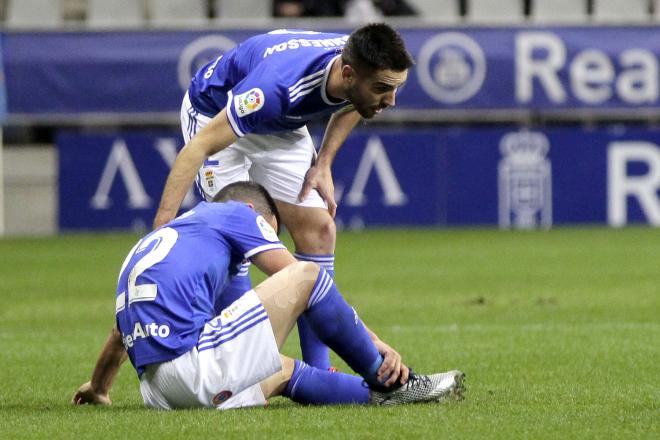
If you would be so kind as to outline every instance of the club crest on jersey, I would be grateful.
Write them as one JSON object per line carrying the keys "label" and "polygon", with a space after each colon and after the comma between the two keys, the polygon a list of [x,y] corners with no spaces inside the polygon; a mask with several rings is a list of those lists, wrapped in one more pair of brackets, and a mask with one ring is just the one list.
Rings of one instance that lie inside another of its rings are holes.
{"label": "club crest on jersey", "polygon": [[205,178],[208,188],[213,189],[215,185],[214,186],[215,181],[215,177],[213,171],[206,171],[205,174]]}
{"label": "club crest on jersey", "polygon": [[261,216],[257,216],[257,225],[263,236],[267,241],[275,242],[279,241],[277,234],[270,224]]}
{"label": "club crest on jersey", "polygon": [[233,394],[232,392],[228,390],[224,390],[215,395],[212,400],[214,405],[219,405],[229,399]]}
{"label": "club crest on jersey", "polygon": [[234,97],[234,107],[239,118],[257,111],[262,108],[265,102],[265,97],[263,91],[258,88],[254,88],[244,93]]}

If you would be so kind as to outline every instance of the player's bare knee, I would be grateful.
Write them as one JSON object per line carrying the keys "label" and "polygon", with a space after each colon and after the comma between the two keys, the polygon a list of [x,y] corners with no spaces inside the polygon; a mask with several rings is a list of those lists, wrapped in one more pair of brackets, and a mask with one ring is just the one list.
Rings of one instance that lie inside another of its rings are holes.
{"label": "player's bare knee", "polygon": [[324,220],[319,226],[318,232],[319,236],[319,242],[331,244],[332,248],[334,249],[336,238],[336,225],[333,218],[328,215]]}
{"label": "player's bare knee", "polygon": [[330,215],[319,216],[314,223],[305,226],[303,230],[298,231],[297,236],[294,236],[297,251],[312,254],[329,254],[334,253],[336,238],[336,226],[334,221]]}
{"label": "player's bare knee", "polygon": [[288,266],[273,277],[275,291],[271,292],[275,305],[282,309],[288,309],[293,308],[293,311],[300,314],[306,307],[309,296],[320,271],[320,267],[316,263],[306,262],[297,262]]}
{"label": "player's bare knee", "polygon": [[301,306],[303,311],[305,309],[311,292],[320,272],[320,267],[318,264],[311,262],[302,262],[302,261],[291,265],[292,266],[292,280],[295,285],[296,297],[297,305]]}

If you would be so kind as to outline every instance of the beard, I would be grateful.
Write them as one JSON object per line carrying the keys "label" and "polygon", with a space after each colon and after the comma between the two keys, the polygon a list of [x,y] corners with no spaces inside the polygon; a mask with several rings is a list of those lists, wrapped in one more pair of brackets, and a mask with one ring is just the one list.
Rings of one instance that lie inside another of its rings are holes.
{"label": "beard", "polygon": [[353,107],[360,115],[362,117],[366,119],[370,119],[374,117],[376,113],[373,107],[365,104],[363,99],[350,87],[347,91],[347,100],[351,103]]}

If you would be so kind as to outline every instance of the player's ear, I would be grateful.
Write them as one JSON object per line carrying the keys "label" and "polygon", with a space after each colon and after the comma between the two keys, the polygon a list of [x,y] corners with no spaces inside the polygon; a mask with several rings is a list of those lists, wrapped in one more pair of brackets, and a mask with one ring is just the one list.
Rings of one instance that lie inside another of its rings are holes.
{"label": "player's ear", "polygon": [[255,210],[254,205],[253,203],[249,202],[245,202],[247,206],[251,208],[253,210]]}
{"label": "player's ear", "polygon": [[343,81],[345,82],[349,82],[353,80],[355,75],[355,70],[350,65],[346,64],[343,64],[341,72]]}

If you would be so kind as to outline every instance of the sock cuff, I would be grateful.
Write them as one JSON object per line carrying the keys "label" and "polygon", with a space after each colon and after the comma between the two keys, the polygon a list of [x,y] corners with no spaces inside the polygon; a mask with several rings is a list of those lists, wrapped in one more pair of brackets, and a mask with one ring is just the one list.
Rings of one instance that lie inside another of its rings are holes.
{"label": "sock cuff", "polygon": [[318,277],[310,294],[306,309],[308,310],[316,304],[323,300],[333,287],[334,285],[333,279],[323,267],[321,267]]}
{"label": "sock cuff", "polygon": [[294,370],[290,379],[285,389],[284,396],[293,399],[294,396],[299,383],[302,377],[302,372],[309,367],[303,360],[294,359]]}
{"label": "sock cuff", "polygon": [[324,255],[310,254],[295,252],[294,255],[295,258],[300,261],[305,261],[312,262],[316,263],[323,268],[329,271],[334,271],[334,267],[335,255],[331,254]]}

